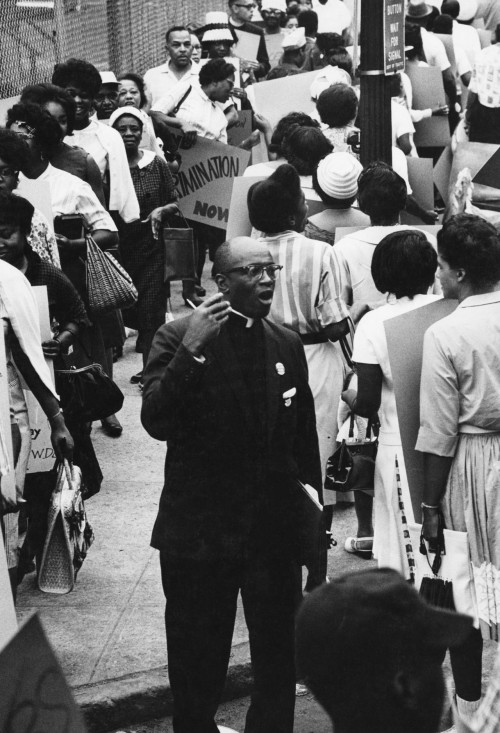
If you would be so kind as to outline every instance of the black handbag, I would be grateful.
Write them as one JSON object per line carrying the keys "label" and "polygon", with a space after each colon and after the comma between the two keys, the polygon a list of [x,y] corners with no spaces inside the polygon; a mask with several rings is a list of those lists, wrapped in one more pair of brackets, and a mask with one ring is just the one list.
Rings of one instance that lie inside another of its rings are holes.
{"label": "black handbag", "polygon": [[56,370],[57,387],[59,392],[65,415],[69,418],[74,418],[84,422],[91,422],[104,419],[114,414],[120,410],[123,404],[124,396],[120,389],[116,384],[104,371],[100,364],[94,363],[81,368],[73,368],[62,370]]}
{"label": "black handbag", "polygon": [[366,434],[366,438],[361,440],[354,438],[354,424],[355,416],[351,412],[348,439],[344,439],[327,462],[325,484],[325,489],[344,493],[357,490],[369,490],[374,488],[375,461],[378,447],[378,420],[369,419]]}
{"label": "black handbag", "polygon": [[193,229],[189,227],[183,215],[178,212],[183,224],[182,228],[165,226],[162,229],[162,238],[164,249],[164,260],[165,264],[164,275],[164,280],[167,282],[182,280],[194,280],[196,277],[196,266],[197,260]]}

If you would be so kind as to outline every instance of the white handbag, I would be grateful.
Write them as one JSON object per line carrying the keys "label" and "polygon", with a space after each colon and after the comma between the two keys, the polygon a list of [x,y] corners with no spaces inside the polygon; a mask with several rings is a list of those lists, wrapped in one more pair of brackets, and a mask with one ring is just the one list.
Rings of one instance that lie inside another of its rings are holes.
{"label": "white handbag", "polygon": [[478,627],[478,610],[467,533],[444,529],[445,554],[441,556],[441,565],[437,574],[434,574],[431,567],[435,557],[434,553],[429,552],[429,547],[427,541],[423,540],[428,555],[420,553],[422,524],[408,523],[410,537],[415,565],[415,589],[420,590],[423,578],[438,578],[452,583],[454,604],[457,611],[473,617],[475,621],[475,626]]}

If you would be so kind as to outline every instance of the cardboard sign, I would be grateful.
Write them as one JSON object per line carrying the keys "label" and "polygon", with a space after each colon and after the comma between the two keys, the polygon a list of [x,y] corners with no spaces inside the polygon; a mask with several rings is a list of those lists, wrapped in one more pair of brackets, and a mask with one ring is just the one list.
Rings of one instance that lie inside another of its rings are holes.
{"label": "cardboard sign", "polygon": [[420,388],[424,334],[432,324],[450,314],[457,307],[457,301],[440,299],[434,302],[388,320],[384,324],[388,348],[389,359],[393,380],[398,419],[405,463],[414,516],[419,518],[421,510],[420,505],[422,500],[424,480],[423,467],[423,454],[415,450],[420,424]]}
{"label": "cardboard sign", "polygon": [[37,616],[33,616],[21,629],[0,654],[0,678],[2,682],[2,693],[0,697],[0,730],[10,733],[18,733],[50,731],[50,733],[85,733],[86,730],[81,713],[74,700],[61,668],[50,646]]}
{"label": "cardboard sign", "polygon": [[250,110],[245,110],[243,111],[238,111],[238,123],[227,130],[228,138],[228,145],[237,146],[252,134],[252,114]]}
{"label": "cardboard sign", "polygon": [[[419,110],[433,108],[440,105],[444,105],[446,101],[441,70],[436,67],[425,68],[409,66],[407,72],[412,85],[413,95],[413,108]],[[415,123],[415,129],[414,142],[417,147],[444,147],[450,143],[450,130],[447,116],[434,116]]]}
{"label": "cardboard sign", "polygon": [[264,36],[267,51],[271,69],[279,64],[279,63],[283,54],[282,42],[286,35],[282,32],[278,33],[270,34]]}
{"label": "cardboard sign", "polygon": [[498,182],[498,172],[486,164],[500,151],[500,145],[470,142],[459,145],[455,152],[449,182],[449,193],[453,191],[458,175],[465,167],[469,168],[474,183],[473,198],[473,204],[480,203],[497,209],[500,205],[500,186]]}
{"label": "cardboard sign", "polygon": [[237,28],[235,28],[236,35],[238,36],[238,42],[234,45],[233,50],[234,54],[241,59],[251,61],[256,61],[261,36],[253,33],[242,31]]}
{"label": "cardboard sign", "polygon": [[177,128],[169,128],[176,139],[181,160],[179,171],[174,175],[179,207],[187,220],[206,224],[226,230],[228,221],[230,204],[234,179],[242,175],[249,162],[250,153],[241,149],[199,136],[194,146],[188,148],[184,146],[182,133]]}
{"label": "cardboard sign", "polygon": [[484,185],[498,189],[500,189],[500,147],[497,150],[473,178],[473,183]]}
{"label": "cardboard sign", "polygon": [[452,170],[453,156],[451,149],[451,145],[447,145],[443,150],[433,170],[433,180],[446,206],[448,202],[448,192],[451,170]]}
{"label": "cardboard sign", "polygon": [[[49,471],[53,468],[56,458],[50,437],[51,431],[49,422],[39,403],[27,386],[23,383],[28,411],[31,436],[31,446],[27,469],[27,473],[36,473]],[[33,290],[37,302],[42,342],[51,338],[50,321],[46,286],[35,286]],[[46,359],[53,381],[54,377],[53,363],[51,359]]]}
{"label": "cardboard sign", "polygon": [[[423,208],[427,210],[434,210],[434,199],[433,180],[432,176],[433,170],[433,160],[430,158],[423,158],[407,157],[409,181],[414,197]],[[422,220],[417,217],[412,215],[405,211],[401,211],[401,223],[415,225],[419,226]]]}
{"label": "cardboard sign", "polygon": [[253,93],[255,101],[254,109],[268,119],[273,128],[282,117],[293,111],[298,111],[310,114],[315,112],[315,104],[311,97],[310,88],[314,78],[319,74],[318,70],[269,81],[264,81],[253,85]]}
{"label": "cardboard sign", "polygon": [[384,0],[384,74],[392,74],[404,70],[405,66],[405,36],[404,32],[405,20],[405,4],[404,0],[395,1],[393,0]]}
{"label": "cardboard sign", "polygon": [[[10,581],[8,573],[6,556],[2,532],[0,532],[0,651],[6,645],[17,632],[17,621],[11,589]],[[3,687],[3,678],[0,664],[0,679],[2,679],[2,689]]]}
{"label": "cardboard sign", "polygon": [[228,222],[226,235],[228,240],[238,236],[250,236],[252,231],[252,226],[250,222],[247,203],[247,198],[248,192],[253,184],[265,179],[264,176],[249,177],[245,177],[235,178],[230,204]]}

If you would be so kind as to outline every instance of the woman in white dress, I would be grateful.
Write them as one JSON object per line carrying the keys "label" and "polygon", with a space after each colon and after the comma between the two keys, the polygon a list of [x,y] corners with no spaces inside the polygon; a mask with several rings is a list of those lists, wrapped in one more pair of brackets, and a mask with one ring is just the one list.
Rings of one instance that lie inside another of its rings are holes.
{"label": "woman in white dress", "polygon": [[390,567],[409,577],[408,567],[396,481],[396,459],[399,465],[403,495],[402,500],[408,521],[414,520],[403,458],[392,376],[384,325],[386,320],[427,304],[440,296],[428,295],[433,286],[437,264],[436,252],[423,233],[417,230],[403,230],[387,234],[375,248],[372,261],[372,277],[377,290],[388,293],[387,303],[364,316],[358,324],[354,339],[353,360],[357,366],[358,390],[348,389],[341,396],[355,414],[368,418],[378,413],[380,421],[379,445],[375,469],[374,530],[373,553],[380,567]]}

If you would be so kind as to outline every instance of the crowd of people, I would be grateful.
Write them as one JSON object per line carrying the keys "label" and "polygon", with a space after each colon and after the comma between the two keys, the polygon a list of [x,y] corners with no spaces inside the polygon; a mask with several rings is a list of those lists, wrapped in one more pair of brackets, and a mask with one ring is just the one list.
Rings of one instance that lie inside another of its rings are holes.
{"label": "crowd of people", "polygon": [[[229,0],[227,12],[207,11],[204,24],[174,25],[166,33],[166,61],[158,67],[118,74],[73,57],[55,65],[51,79],[25,86],[0,128],[0,309],[4,326],[17,501],[2,499],[1,518],[13,594],[25,575],[39,570],[56,470],[27,474],[31,432],[21,377],[48,418],[56,458],[80,465],[88,498],[99,491],[103,479],[92,444],[92,423],[66,416],[58,395],[58,370],[98,363],[110,378],[130,328],[144,367],[129,379],[143,392],[142,423],[151,436],[167,443],[164,487],[151,543],[159,552],[166,600],[166,631],[176,733],[212,733],[229,661],[237,597],[241,593],[250,639],[254,687],[245,733],[292,733],[296,684],[305,681],[329,713],[339,733],[436,732],[443,700],[441,664],[449,648],[459,719],[474,731],[495,731],[481,701],[483,638],[498,641],[500,618],[500,194],[494,174],[489,185],[473,188],[467,168],[448,197],[434,187],[434,207],[410,186],[409,157],[438,157],[444,146],[420,147],[416,131],[423,119],[447,117],[450,155],[460,156],[474,142],[492,155],[500,140],[500,2],[496,0],[409,0],[405,4],[406,70],[391,76],[391,161],[360,162],[364,130],[359,127],[360,85],[357,22],[344,0]],[[238,146],[249,153],[248,226],[228,242],[222,229],[192,220],[197,274],[181,282],[187,318],[171,319],[162,230],[177,225],[183,209],[176,178],[183,165],[178,143],[195,150],[199,137],[227,145],[242,110],[251,113],[251,132]],[[379,568],[327,584],[327,551],[337,494],[325,487],[325,470],[352,414],[358,425],[380,422],[373,488],[342,497],[356,504],[357,530],[343,541],[346,552],[377,561]],[[404,460],[386,322],[444,299],[458,300],[458,308],[429,328],[424,337],[417,450],[424,455],[421,515],[415,511]],[[433,549],[442,527],[467,533],[478,612],[475,620],[428,607],[404,581],[414,579],[406,521],[422,523],[423,536]],[[121,263],[138,291],[135,306],[102,314],[92,312],[85,262],[89,238]],[[308,110],[291,108],[274,126],[257,109],[255,85],[313,71]],[[427,109],[413,108],[412,72],[429,66],[439,69],[447,100]],[[32,286],[47,285],[52,337],[42,343]],[[323,509],[320,517],[304,508],[305,485],[313,488]],[[203,281],[208,251],[218,292],[208,298]],[[102,420],[104,432],[117,439],[125,428],[114,414]],[[237,45],[254,37],[255,58],[240,58]],[[45,193],[50,207],[42,213],[32,191]],[[353,697],[353,679],[360,680],[360,701]],[[0,472],[8,471],[8,457],[1,455]],[[55,365],[55,385],[45,360]],[[302,589],[302,565],[309,571]]]}

